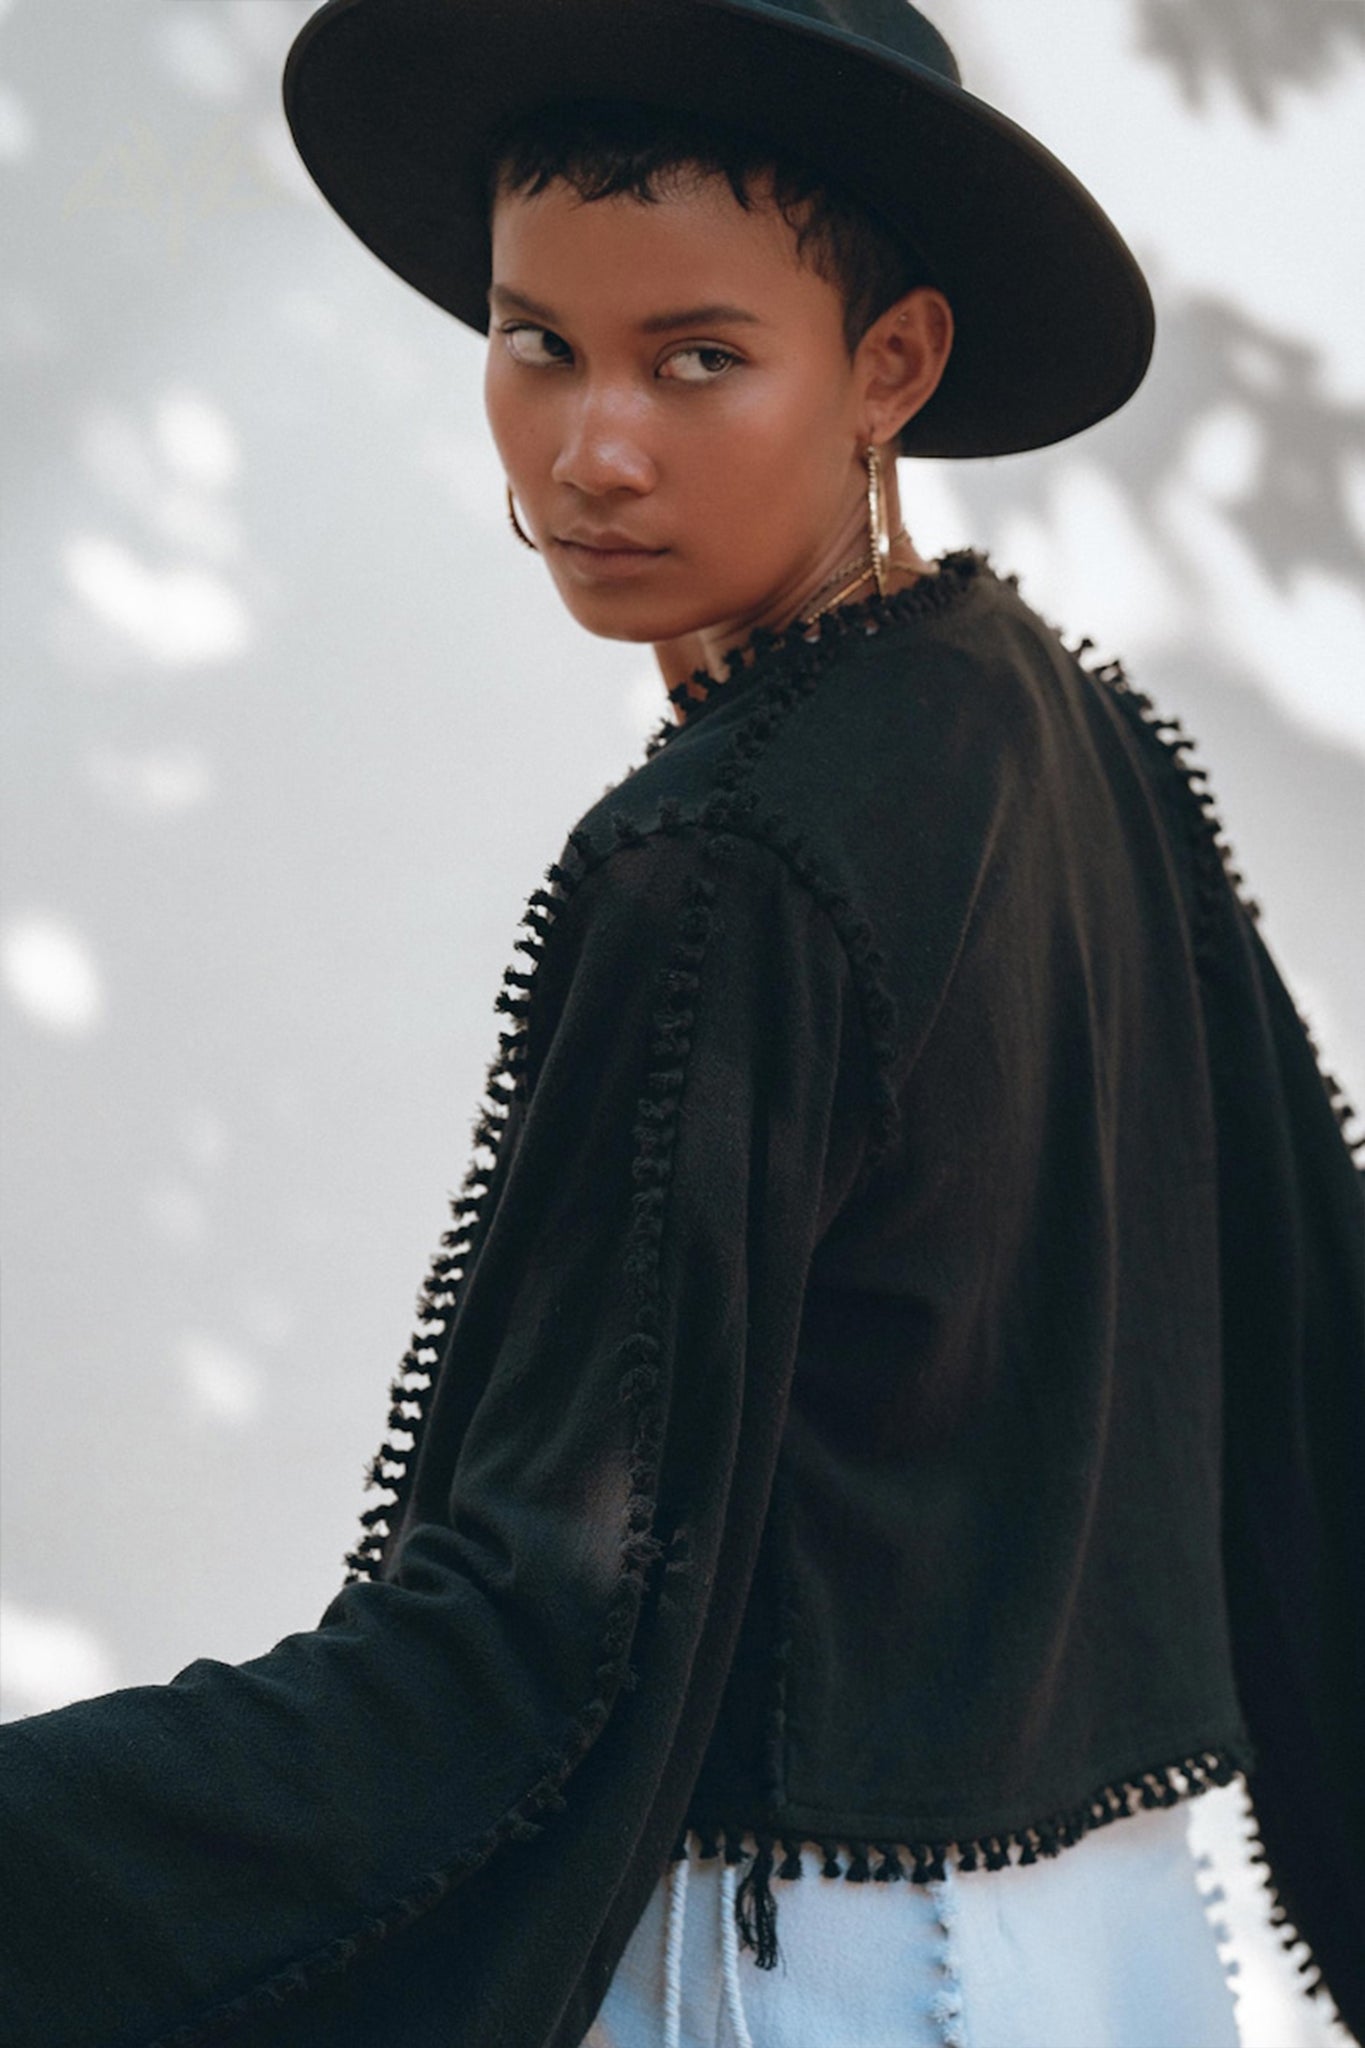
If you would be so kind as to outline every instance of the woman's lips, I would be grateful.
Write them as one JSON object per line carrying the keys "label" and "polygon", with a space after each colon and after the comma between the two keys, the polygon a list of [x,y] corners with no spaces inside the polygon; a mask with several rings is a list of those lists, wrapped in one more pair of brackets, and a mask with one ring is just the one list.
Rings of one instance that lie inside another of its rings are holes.
{"label": "woman's lips", "polygon": [[556,543],[564,552],[567,560],[580,572],[591,577],[627,575],[641,572],[669,550],[663,549],[647,549],[639,547],[594,547],[585,543],[558,539]]}

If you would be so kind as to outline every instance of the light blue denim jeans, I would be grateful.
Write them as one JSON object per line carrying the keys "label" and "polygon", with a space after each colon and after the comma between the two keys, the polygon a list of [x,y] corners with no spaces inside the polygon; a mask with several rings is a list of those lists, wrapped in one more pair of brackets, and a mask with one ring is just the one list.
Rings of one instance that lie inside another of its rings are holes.
{"label": "light blue denim jeans", "polygon": [[1188,1804],[1140,1811],[1033,1865],[948,1874],[945,1883],[858,1883],[823,1876],[818,1848],[802,1846],[802,1878],[772,1879],[778,1910],[779,1965],[759,1971],[752,1951],[738,1947],[732,1899],[744,1867],[697,1857],[697,1837],[688,1838],[689,1856],[666,1869],[631,1937],[583,2048],[1239,2048],[1235,2006],[1187,1837]]}

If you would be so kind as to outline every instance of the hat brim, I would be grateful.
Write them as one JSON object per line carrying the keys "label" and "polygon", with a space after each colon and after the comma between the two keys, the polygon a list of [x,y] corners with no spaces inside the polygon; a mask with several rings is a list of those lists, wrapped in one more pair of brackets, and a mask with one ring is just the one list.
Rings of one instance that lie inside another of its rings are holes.
{"label": "hat brim", "polygon": [[906,453],[940,458],[998,455],[1051,445],[1115,412],[1140,384],[1152,353],[1155,320],[1150,294],[1137,261],[1095,199],[1041,143],[992,107],[925,66],[761,0],[327,0],[296,35],[283,72],[284,112],[301,159],[328,202],[372,253],[421,293],[482,335],[489,327],[490,236],[484,196],[488,146],[496,125],[513,111],[575,98],[625,98],[724,120],[832,175],[922,249],[954,309],[955,347],[937,392],[902,435]]}

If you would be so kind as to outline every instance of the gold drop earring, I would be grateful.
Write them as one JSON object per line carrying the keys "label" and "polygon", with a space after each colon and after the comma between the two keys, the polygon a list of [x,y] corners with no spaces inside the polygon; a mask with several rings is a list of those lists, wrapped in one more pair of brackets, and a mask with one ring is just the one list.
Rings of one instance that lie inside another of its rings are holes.
{"label": "gold drop earring", "polygon": [[512,489],[510,482],[506,485],[507,508],[512,529],[522,543],[533,551],[539,552],[537,545],[522,528],[518,519]]}
{"label": "gold drop earring", "polygon": [[868,515],[871,564],[880,597],[886,595],[890,568],[892,539],[888,523],[884,480],[879,450],[869,442],[865,456],[868,480]]}
{"label": "gold drop earring", "polygon": [[825,602],[808,608],[799,615],[799,623],[808,625],[849,598],[869,576],[875,576],[879,597],[887,595],[892,540],[910,540],[903,524],[894,537],[889,534],[884,483],[879,452],[873,443],[863,452],[867,475],[868,541],[866,550],[842,565],[813,593],[816,601],[836,586],[841,586]]}

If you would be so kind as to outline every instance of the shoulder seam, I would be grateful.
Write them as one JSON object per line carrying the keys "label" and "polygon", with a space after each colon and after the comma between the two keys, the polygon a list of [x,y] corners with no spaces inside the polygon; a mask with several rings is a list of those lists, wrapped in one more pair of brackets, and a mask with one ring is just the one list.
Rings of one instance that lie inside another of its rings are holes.
{"label": "shoulder seam", "polygon": [[620,813],[612,813],[616,838],[608,848],[593,848],[575,872],[572,889],[610,863],[619,852],[641,849],[656,839],[694,830],[715,851],[723,852],[726,839],[741,840],[765,849],[812,901],[832,929],[846,957],[857,997],[869,1053],[872,1106],[872,1136],[863,1173],[867,1176],[895,1142],[899,1124],[899,1098],[891,1078],[895,1069],[897,1006],[884,977],[885,960],[872,919],[856,900],[830,880],[801,829],[790,825],[784,813],[775,809],[758,819],[726,817],[724,822],[684,813],[675,799],[664,799],[671,812],[656,825],[642,826]]}

